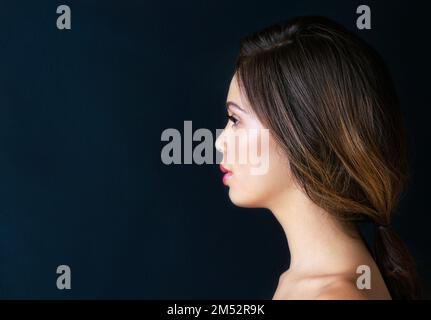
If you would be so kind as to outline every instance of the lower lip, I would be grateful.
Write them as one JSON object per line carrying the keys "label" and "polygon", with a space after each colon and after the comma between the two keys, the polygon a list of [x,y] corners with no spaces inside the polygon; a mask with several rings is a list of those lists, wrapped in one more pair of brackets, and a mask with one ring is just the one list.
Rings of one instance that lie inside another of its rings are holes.
{"label": "lower lip", "polygon": [[226,186],[228,181],[231,177],[232,175],[232,172],[227,172],[223,177],[223,182]]}

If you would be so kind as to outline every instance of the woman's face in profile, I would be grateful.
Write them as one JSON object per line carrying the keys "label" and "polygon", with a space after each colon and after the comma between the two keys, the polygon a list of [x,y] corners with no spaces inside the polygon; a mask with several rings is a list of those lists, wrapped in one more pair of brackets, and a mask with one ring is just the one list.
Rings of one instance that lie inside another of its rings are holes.
{"label": "woman's face in profile", "polygon": [[288,190],[291,185],[289,165],[288,159],[275,142],[269,130],[265,128],[255,115],[246,98],[240,90],[237,79],[236,73],[231,81],[227,97],[227,106],[228,120],[226,126],[216,142],[216,149],[223,153],[222,170],[230,170],[224,175],[223,182],[229,189],[229,197],[234,204],[241,207],[268,207]]}

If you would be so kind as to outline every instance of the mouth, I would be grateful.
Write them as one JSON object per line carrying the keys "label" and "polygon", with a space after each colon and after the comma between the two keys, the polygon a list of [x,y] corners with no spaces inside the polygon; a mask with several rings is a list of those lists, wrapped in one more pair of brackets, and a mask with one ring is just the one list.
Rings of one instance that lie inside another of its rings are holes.
{"label": "mouth", "polygon": [[220,165],[220,169],[224,174],[222,179],[223,183],[223,184],[227,185],[228,181],[231,177],[234,174],[231,171],[226,168],[221,164]]}

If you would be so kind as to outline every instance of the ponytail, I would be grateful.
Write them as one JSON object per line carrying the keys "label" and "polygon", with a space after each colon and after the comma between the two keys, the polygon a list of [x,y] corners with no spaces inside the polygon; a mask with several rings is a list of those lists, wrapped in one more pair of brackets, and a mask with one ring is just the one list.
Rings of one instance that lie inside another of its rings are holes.
{"label": "ponytail", "polygon": [[419,283],[414,261],[406,246],[391,225],[376,225],[375,246],[376,262],[380,270],[393,299],[420,299],[421,294],[420,291]]}

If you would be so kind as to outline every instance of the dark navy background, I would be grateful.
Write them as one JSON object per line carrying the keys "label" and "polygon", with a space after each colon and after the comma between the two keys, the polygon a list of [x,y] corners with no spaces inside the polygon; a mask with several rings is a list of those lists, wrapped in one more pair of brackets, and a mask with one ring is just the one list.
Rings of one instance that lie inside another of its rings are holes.
{"label": "dark navy background", "polygon": [[[408,126],[415,179],[402,202],[395,224],[417,259],[424,283],[431,284],[429,188],[428,151],[430,137],[429,124],[429,51],[425,43],[429,38],[426,10],[411,1],[265,1],[93,1],[89,0],[59,1],[8,1],[0,0],[0,298],[208,298],[271,299],[280,274],[288,267],[289,259],[287,243],[281,228],[270,212],[262,209],[242,209],[231,205],[217,165],[186,165],[164,166],[160,159],[162,130],[175,127],[182,132],[184,120],[193,120],[193,128],[223,128],[225,124],[224,104],[240,38],[275,22],[299,15],[319,14],[332,18],[357,32],[381,53],[393,74]],[[370,5],[372,12],[372,30],[360,31],[356,29],[356,9],[361,3]],[[70,5],[72,13],[72,31],[56,29],[56,7],[62,4]],[[70,265],[72,272],[72,289],[60,291],[56,287],[56,267],[62,264]]]}

